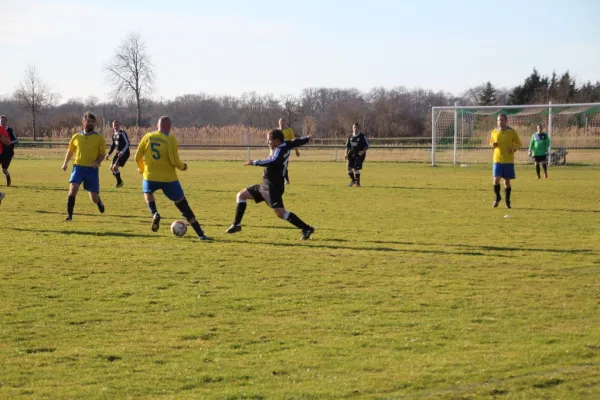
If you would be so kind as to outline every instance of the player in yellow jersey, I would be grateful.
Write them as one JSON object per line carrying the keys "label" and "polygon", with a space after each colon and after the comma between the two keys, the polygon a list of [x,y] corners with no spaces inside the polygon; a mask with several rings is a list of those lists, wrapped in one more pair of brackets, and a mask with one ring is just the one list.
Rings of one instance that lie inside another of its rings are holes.
{"label": "player in yellow jersey", "polygon": [[[279,128],[283,133],[284,137],[284,141],[291,141],[295,139],[295,135],[293,129],[290,127],[286,127],[286,121],[284,118],[280,118],[278,122],[279,124]],[[289,185],[290,183],[288,171],[288,168],[286,168],[285,173],[284,180],[286,185]],[[297,157],[301,156],[300,155],[298,148],[295,148],[295,152]]]}
{"label": "player in yellow jersey", "polygon": [[148,133],[143,137],[138,146],[135,157],[139,172],[143,174],[143,180],[142,187],[145,199],[153,216],[151,228],[154,232],[158,231],[161,217],[157,210],[154,194],[155,190],[162,190],[168,199],[172,201],[193,228],[200,240],[211,240],[204,233],[186,199],[175,169],[186,171],[188,166],[180,160],[178,152],[178,140],[170,133],[172,126],[170,117],[164,116],[159,119],[156,131]]}
{"label": "player in yellow jersey", "polygon": [[83,130],[72,137],[69,143],[69,147],[62,166],[63,171],[66,171],[68,163],[73,156],[75,156],[73,168],[69,183],[69,192],[67,204],[67,214],[66,221],[71,221],[72,219],[76,196],[80,186],[83,182],[84,189],[88,191],[92,202],[96,204],[100,212],[104,213],[105,207],[99,195],[99,167],[105,156],[106,150],[106,145],[104,136],[95,132],[96,120],[96,116],[90,112],[86,112],[82,120]]}
{"label": "player in yellow jersey", "polygon": [[507,114],[499,114],[497,118],[497,128],[492,131],[490,139],[490,144],[493,148],[493,174],[494,190],[496,197],[492,207],[497,207],[501,200],[500,191],[500,180],[504,178],[505,196],[505,200],[506,208],[511,208],[511,180],[516,178],[514,163],[514,154],[522,145],[519,137],[516,131],[507,125]]}

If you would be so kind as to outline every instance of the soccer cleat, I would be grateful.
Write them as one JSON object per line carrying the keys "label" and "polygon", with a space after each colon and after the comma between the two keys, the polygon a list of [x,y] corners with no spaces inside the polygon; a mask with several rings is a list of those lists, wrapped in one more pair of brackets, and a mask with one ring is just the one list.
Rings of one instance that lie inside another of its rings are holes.
{"label": "soccer cleat", "polygon": [[5,197],[6,195],[4,192],[0,192],[0,205],[2,201]]}
{"label": "soccer cleat", "polygon": [[160,224],[160,221],[161,217],[159,213],[158,212],[153,215],[152,226],[151,224],[151,229],[153,232],[157,232],[159,228]]}
{"label": "soccer cleat", "polygon": [[6,185],[7,187],[11,186],[11,178],[10,174],[8,175],[6,175]]}
{"label": "soccer cleat", "polygon": [[113,188],[118,188],[123,187],[123,182],[119,182],[121,183],[117,183],[113,185]]}
{"label": "soccer cleat", "polygon": [[548,175],[546,171],[544,174],[545,179],[549,178],[548,177]]}
{"label": "soccer cleat", "polygon": [[225,233],[230,234],[237,233],[235,232],[240,232],[242,229],[241,223],[240,225],[232,224],[225,232]]}
{"label": "soccer cleat", "polygon": [[212,241],[212,238],[209,237],[203,234],[204,235],[199,235],[198,238],[199,240],[204,241]]}
{"label": "soccer cleat", "polygon": [[496,208],[499,204],[501,200],[501,198],[496,198],[496,199],[493,204],[493,207]]}
{"label": "soccer cleat", "polygon": [[353,186],[357,183],[355,181],[351,181],[348,185],[348,187],[355,187]]}
{"label": "soccer cleat", "polygon": [[356,183],[352,186],[355,187],[360,187],[362,186],[358,183]]}
{"label": "soccer cleat", "polygon": [[506,207],[507,209],[511,209],[511,203],[510,201],[506,201]]}
{"label": "soccer cleat", "polygon": [[285,185],[289,185],[290,183],[289,179],[288,181],[287,179],[285,182]]}
{"label": "soccer cleat", "polygon": [[72,215],[67,215],[67,216],[64,221],[65,221],[67,222],[72,220]]}
{"label": "soccer cleat", "polygon": [[104,213],[105,211],[105,207],[103,203],[104,202],[100,202],[97,204],[98,210],[101,212],[99,213]]}
{"label": "soccer cleat", "polygon": [[315,230],[313,227],[309,227],[309,228],[302,231],[302,235],[301,240],[308,240],[312,234],[313,234]]}

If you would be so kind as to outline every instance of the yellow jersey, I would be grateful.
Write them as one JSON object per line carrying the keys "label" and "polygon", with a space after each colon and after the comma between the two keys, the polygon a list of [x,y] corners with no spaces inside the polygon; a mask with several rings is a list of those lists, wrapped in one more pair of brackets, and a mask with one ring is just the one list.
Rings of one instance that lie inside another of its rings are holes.
{"label": "yellow jersey", "polygon": [[514,129],[508,127],[504,130],[496,129],[492,131],[490,139],[490,146],[497,142],[498,146],[493,150],[493,163],[503,163],[514,164],[514,152],[523,146],[518,135]]}
{"label": "yellow jersey", "polygon": [[91,167],[94,161],[103,159],[106,154],[106,144],[104,136],[94,132],[89,133],[79,132],[73,135],[69,143],[69,151],[75,155],[74,161],[74,165],[89,167]]}
{"label": "yellow jersey", "polygon": [[160,182],[173,182],[178,180],[176,169],[182,170],[186,167],[180,159],[178,153],[178,143],[176,137],[158,131],[154,131],[146,134],[141,140],[137,148],[135,159],[138,166],[138,171],[143,174],[145,180]]}
{"label": "yellow jersey", "polygon": [[289,127],[282,130],[284,136],[284,140],[286,141],[290,141],[295,139],[295,135],[293,129]]}

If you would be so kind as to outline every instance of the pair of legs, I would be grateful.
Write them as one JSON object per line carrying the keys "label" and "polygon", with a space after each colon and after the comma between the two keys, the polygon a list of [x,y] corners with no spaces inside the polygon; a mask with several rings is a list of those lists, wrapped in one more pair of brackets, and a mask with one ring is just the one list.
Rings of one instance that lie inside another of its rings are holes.
{"label": "pair of legs", "polygon": [[192,227],[200,240],[210,240],[210,238],[205,235],[201,227],[189,205],[181,187],[178,181],[174,182],[158,182],[144,181],[143,184],[144,198],[153,217],[151,229],[154,232],[158,231],[161,218],[156,206],[154,191],[160,188],[163,192],[175,205],[178,208],[182,215]]}
{"label": "pair of legs", "polygon": [[[66,220],[68,221],[72,220],[73,212],[74,212],[75,200],[79,190],[81,183],[71,182],[69,186],[69,192],[67,204],[67,215]],[[101,199],[98,191],[89,191],[89,197],[92,202],[97,205],[98,208],[101,213],[104,213],[105,209],[104,205]]]}
{"label": "pair of legs", "polygon": [[282,193],[272,193],[263,189],[259,189],[260,185],[256,185],[249,188],[241,190],[236,197],[236,210],[234,222],[225,232],[230,234],[241,231],[241,224],[246,208],[247,200],[253,200],[258,203],[264,201],[272,208],[274,212],[279,218],[287,221],[298,228],[302,230],[302,240],[308,240],[314,231],[314,228],[302,221],[298,216],[291,212],[286,210],[281,199]]}
{"label": "pair of legs", "polygon": [[114,187],[122,187],[123,185],[123,181],[121,177],[120,170],[119,168],[124,166],[127,160],[128,156],[123,156],[119,157],[117,154],[113,159],[110,169],[116,180],[116,185],[115,183]]}
{"label": "pair of legs", "polygon": [[540,164],[544,170],[544,178],[548,178],[548,163],[546,160],[542,161],[537,161],[536,159],[535,164],[535,172],[538,176],[538,180],[539,179],[541,178],[540,174],[541,170],[540,169]]}
{"label": "pair of legs", "polygon": [[9,172],[8,169],[12,160],[13,156],[13,154],[7,153],[3,153],[1,157],[2,159],[2,171],[5,176],[6,180],[6,187],[11,186],[11,177]]}
{"label": "pair of legs", "polygon": [[[503,177],[494,177],[493,181],[494,183],[494,191],[496,198],[493,204],[494,207],[497,207],[502,199],[500,195],[500,182]],[[511,203],[510,199],[511,193],[511,180],[504,178],[505,199],[506,207],[511,209]]]}
{"label": "pair of legs", "polygon": [[75,204],[75,200],[82,182],[84,189],[88,191],[90,199],[98,208],[101,213],[104,213],[105,208],[99,194],[99,172],[97,168],[75,165],[69,182],[69,192],[67,204],[67,215],[66,220],[70,221],[72,218]]}
{"label": "pair of legs", "polygon": [[351,180],[350,184],[348,186],[360,187],[361,183],[360,184],[361,172],[365,156],[355,156],[357,157],[352,157],[348,159],[347,166],[347,171],[349,176]]}

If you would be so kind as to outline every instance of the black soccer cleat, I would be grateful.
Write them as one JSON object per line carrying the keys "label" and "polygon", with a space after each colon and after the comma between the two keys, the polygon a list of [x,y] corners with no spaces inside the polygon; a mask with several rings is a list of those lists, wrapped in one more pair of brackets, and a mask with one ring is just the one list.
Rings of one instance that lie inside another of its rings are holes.
{"label": "black soccer cleat", "polygon": [[121,183],[117,183],[113,185],[114,188],[118,188],[123,187],[123,182],[119,182]]}
{"label": "black soccer cleat", "polygon": [[204,235],[199,235],[198,238],[199,240],[204,241],[212,241],[212,238],[207,236],[203,234]]}
{"label": "black soccer cleat", "polygon": [[225,233],[230,234],[237,233],[235,232],[240,232],[242,229],[241,223],[240,225],[232,224],[225,232]]}
{"label": "black soccer cleat", "polygon": [[348,185],[348,187],[355,187],[353,186],[357,183],[355,181],[351,181]]}
{"label": "black soccer cleat", "polygon": [[104,202],[100,202],[97,204],[98,210],[101,212],[99,213],[104,213],[105,211],[105,207],[103,203]]}
{"label": "black soccer cleat", "polygon": [[506,201],[506,207],[507,209],[511,209],[512,207],[511,208],[511,203],[510,201]]}
{"label": "black soccer cleat", "polygon": [[153,215],[152,226],[151,224],[151,229],[153,232],[157,232],[159,229],[161,217],[159,213],[158,212]]}
{"label": "black soccer cleat", "polygon": [[67,221],[72,221],[72,215],[67,215],[67,216],[64,221],[69,222]]}
{"label": "black soccer cleat", "polygon": [[501,200],[501,198],[497,197],[493,204],[493,205],[494,208],[498,207],[499,204]]}
{"label": "black soccer cleat", "polygon": [[6,185],[7,187],[11,186],[11,178],[10,174],[8,175],[6,175]]}
{"label": "black soccer cleat", "polygon": [[309,227],[309,228],[302,231],[302,235],[301,240],[308,240],[312,234],[313,234],[315,230],[313,227]]}
{"label": "black soccer cleat", "polygon": [[0,205],[2,201],[5,197],[6,195],[4,192],[0,192]]}

